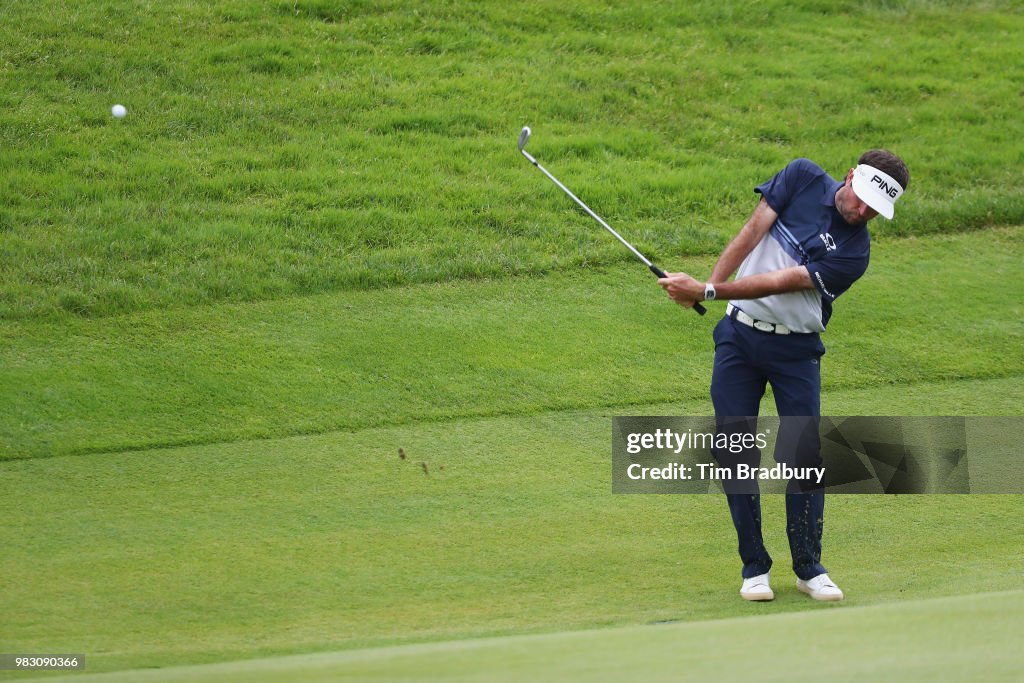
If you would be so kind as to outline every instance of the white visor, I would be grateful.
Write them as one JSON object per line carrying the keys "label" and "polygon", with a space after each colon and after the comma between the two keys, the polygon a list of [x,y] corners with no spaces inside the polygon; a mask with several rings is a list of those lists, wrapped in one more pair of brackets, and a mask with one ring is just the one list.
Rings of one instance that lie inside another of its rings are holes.
{"label": "white visor", "polygon": [[903,193],[903,187],[893,178],[877,168],[864,164],[860,164],[855,168],[852,183],[852,188],[858,198],[887,219],[892,219],[894,212],[894,203]]}

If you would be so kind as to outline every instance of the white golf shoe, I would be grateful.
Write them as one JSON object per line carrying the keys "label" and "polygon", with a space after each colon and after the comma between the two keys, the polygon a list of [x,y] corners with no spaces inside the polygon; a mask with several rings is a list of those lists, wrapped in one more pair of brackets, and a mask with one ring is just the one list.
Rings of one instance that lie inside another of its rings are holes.
{"label": "white golf shoe", "polygon": [[741,589],[740,594],[743,599],[750,601],[770,601],[774,599],[774,594],[770,586],[770,572],[744,580]]}
{"label": "white golf shoe", "polygon": [[806,581],[798,578],[796,582],[797,587],[800,591],[810,595],[813,599],[821,601],[840,601],[844,599],[844,595],[841,589],[831,580],[827,574],[821,574]]}

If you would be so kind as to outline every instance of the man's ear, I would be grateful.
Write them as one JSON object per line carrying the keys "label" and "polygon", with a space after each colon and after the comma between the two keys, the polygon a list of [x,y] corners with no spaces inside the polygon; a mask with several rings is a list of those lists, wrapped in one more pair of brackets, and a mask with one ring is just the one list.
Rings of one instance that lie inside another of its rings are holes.
{"label": "man's ear", "polygon": [[845,182],[848,183],[852,180],[854,172],[854,168],[851,168],[848,173],[846,177]]}

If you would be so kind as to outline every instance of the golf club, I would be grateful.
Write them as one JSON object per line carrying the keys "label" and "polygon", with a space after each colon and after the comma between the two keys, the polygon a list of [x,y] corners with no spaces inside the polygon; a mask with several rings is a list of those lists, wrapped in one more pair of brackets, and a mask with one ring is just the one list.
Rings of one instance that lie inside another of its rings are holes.
{"label": "golf club", "polygon": [[[663,271],[649,260],[613,229],[599,216],[593,211],[571,191],[549,172],[531,155],[524,149],[531,135],[530,127],[524,126],[518,138],[518,147],[523,156],[541,171],[570,197],[593,218],[605,228],[635,255],[659,278],[668,277]],[[706,314],[706,309],[699,303],[695,302],[692,308],[701,315]]]}

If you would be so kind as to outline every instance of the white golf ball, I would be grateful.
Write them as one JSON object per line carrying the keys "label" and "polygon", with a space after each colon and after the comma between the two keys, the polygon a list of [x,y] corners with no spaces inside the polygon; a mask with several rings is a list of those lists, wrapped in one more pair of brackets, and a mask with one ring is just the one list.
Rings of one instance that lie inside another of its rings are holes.
{"label": "white golf ball", "polygon": [[120,119],[125,117],[127,113],[126,109],[123,105],[115,104],[112,108],[112,113],[114,117]]}

